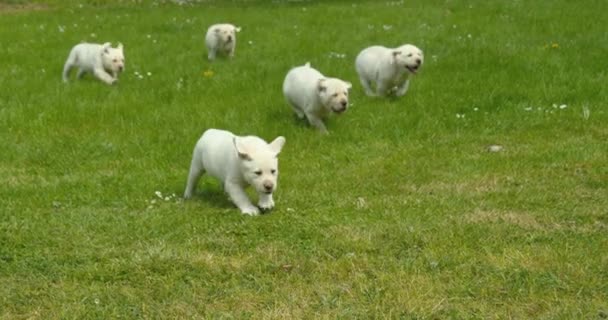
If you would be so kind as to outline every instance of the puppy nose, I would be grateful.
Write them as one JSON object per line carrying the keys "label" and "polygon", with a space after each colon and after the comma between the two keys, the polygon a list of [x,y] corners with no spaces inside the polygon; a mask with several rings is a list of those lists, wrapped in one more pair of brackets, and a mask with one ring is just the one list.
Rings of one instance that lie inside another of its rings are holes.
{"label": "puppy nose", "polygon": [[347,106],[347,101],[344,100],[342,101],[341,102],[342,107],[346,108]]}
{"label": "puppy nose", "polygon": [[273,187],[273,186],[272,182],[264,182],[263,185],[265,190],[268,191],[272,191]]}
{"label": "puppy nose", "polygon": [[417,64],[420,64],[421,63],[421,59],[417,59],[415,60]]}
{"label": "puppy nose", "polygon": [[228,36],[227,40],[230,41],[232,40],[232,37],[230,36]]}

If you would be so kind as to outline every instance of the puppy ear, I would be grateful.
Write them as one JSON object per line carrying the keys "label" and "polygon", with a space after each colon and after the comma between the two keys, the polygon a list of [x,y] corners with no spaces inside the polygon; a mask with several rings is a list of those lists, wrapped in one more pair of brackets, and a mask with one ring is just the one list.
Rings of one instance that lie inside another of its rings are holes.
{"label": "puppy ear", "polygon": [[396,57],[402,53],[401,51],[395,50],[397,51],[393,51],[392,54],[393,58],[390,63],[391,65],[393,64]]}
{"label": "puppy ear", "polygon": [[347,89],[351,89],[352,88],[352,84],[349,82],[345,81],[344,83]]}
{"label": "puppy ear", "polygon": [[319,79],[318,82],[317,87],[319,92],[325,92],[327,88],[324,83],[325,83],[325,79],[323,78],[321,79]]}
{"label": "puppy ear", "polygon": [[109,54],[109,50],[111,47],[111,43],[109,42],[107,42],[102,45],[102,49],[105,54]]}
{"label": "puppy ear", "polygon": [[286,139],[282,136],[280,136],[276,138],[269,144],[271,150],[276,153],[277,157],[281,151],[286,141]]}
{"label": "puppy ear", "polygon": [[124,47],[122,43],[118,43],[117,49],[122,50],[123,50]]}
{"label": "puppy ear", "polygon": [[241,31],[241,27],[235,27],[234,31],[235,29],[235,32],[240,32]]}
{"label": "puppy ear", "polygon": [[233,139],[233,143],[237,152],[239,157],[244,160],[252,160],[251,156],[248,154],[247,149],[246,147],[238,137],[234,137]]}

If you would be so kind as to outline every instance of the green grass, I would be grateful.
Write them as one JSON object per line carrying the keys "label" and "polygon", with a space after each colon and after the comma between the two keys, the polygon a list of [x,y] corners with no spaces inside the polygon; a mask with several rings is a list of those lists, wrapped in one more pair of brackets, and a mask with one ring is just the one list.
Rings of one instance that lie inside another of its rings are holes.
{"label": "green grass", "polygon": [[[169,2],[83,1],[38,1],[34,4],[11,0],[0,8],[0,319],[226,318],[325,319],[334,318],[480,319],[602,319],[608,317],[608,201],[606,61],[608,5],[605,1],[311,1],[204,1],[195,5],[177,5]],[[214,127],[271,139],[282,134],[288,139],[280,158],[281,177],[272,213],[254,218],[241,215],[211,178],[202,179],[194,200],[180,202],[194,144],[205,129]],[[328,121],[329,135],[323,136],[295,118],[281,94],[281,84],[288,69],[309,61],[323,73],[353,82],[350,111]],[[413,42],[425,51],[425,65],[402,99],[377,99],[365,97],[354,72],[354,58],[361,49],[372,44],[396,45]],[[81,40],[124,42],[128,68],[112,88],[90,77],[66,85],[61,82],[61,70],[70,48]],[[227,20],[241,26],[235,59],[207,63],[203,42],[207,25]],[[492,143],[504,146],[502,153],[486,152]],[[345,59],[330,57],[331,51],[347,55]],[[158,190],[169,200],[155,197]]]}

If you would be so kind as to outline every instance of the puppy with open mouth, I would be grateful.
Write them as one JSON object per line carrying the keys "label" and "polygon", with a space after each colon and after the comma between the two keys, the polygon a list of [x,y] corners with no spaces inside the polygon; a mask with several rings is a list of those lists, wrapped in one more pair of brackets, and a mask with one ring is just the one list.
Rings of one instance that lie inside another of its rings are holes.
{"label": "puppy with open mouth", "polygon": [[[424,61],[424,56],[422,50],[415,46],[410,44],[406,44],[396,48],[389,48],[381,46],[375,46],[369,47],[361,51],[358,55],[355,62],[355,66],[366,95],[371,96],[385,96],[390,95],[401,96],[405,95],[409,87],[411,76],[417,74]],[[371,87],[375,86],[375,92]]]}
{"label": "puppy with open mouth", "polygon": [[300,119],[307,118],[310,124],[323,133],[328,133],[323,120],[331,113],[341,114],[346,111],[349,105],[348,96],[348,90],[352,87],[351,83],[335,78],[326,77],[317,70],[311,67],[310,63],[306,63],[305,65],[292,68],[287,74],[283,84],[283,92],[286,99]]}
{"label": "puppy with open mouth", "polygon": [[223,23],[221,24],[215,24],[209,27],[206,34],[205,42],[208,52],[208,59],[211,61],[215,60],[218,54],[225,55],[230,58],[234,57],[236,46],[236,33],[241,31],[241,28],[231,24]]}

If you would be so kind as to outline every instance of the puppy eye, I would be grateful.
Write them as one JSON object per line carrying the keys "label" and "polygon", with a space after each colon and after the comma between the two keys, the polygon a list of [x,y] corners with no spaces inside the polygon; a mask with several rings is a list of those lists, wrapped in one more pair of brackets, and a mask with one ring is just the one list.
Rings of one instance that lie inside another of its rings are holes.
{"label": "puppy eye", "polygon": [[117,62],[117,59],[113,59],[113,62]]}
{"label": "puppy eye", "polygon": [[413,55],[411,52],[409,55],[408,53],[408,57],[412,57]]}
{"label": "puppy eye", "polygon": [[261,176],[262,175],[262,171],[260,170],[258,170],[256,171],[253,172],[258,176]]}
{"label": "puppy eye", "polygon": [[335,93],[331,96],[336,97],[338,96],[338,93]]}
{"label": "puppy eye", "polygon": [[276,172],[275,168],[274,170],[273,168],[271,171],[271,175],[272,173],[274,175]]}

